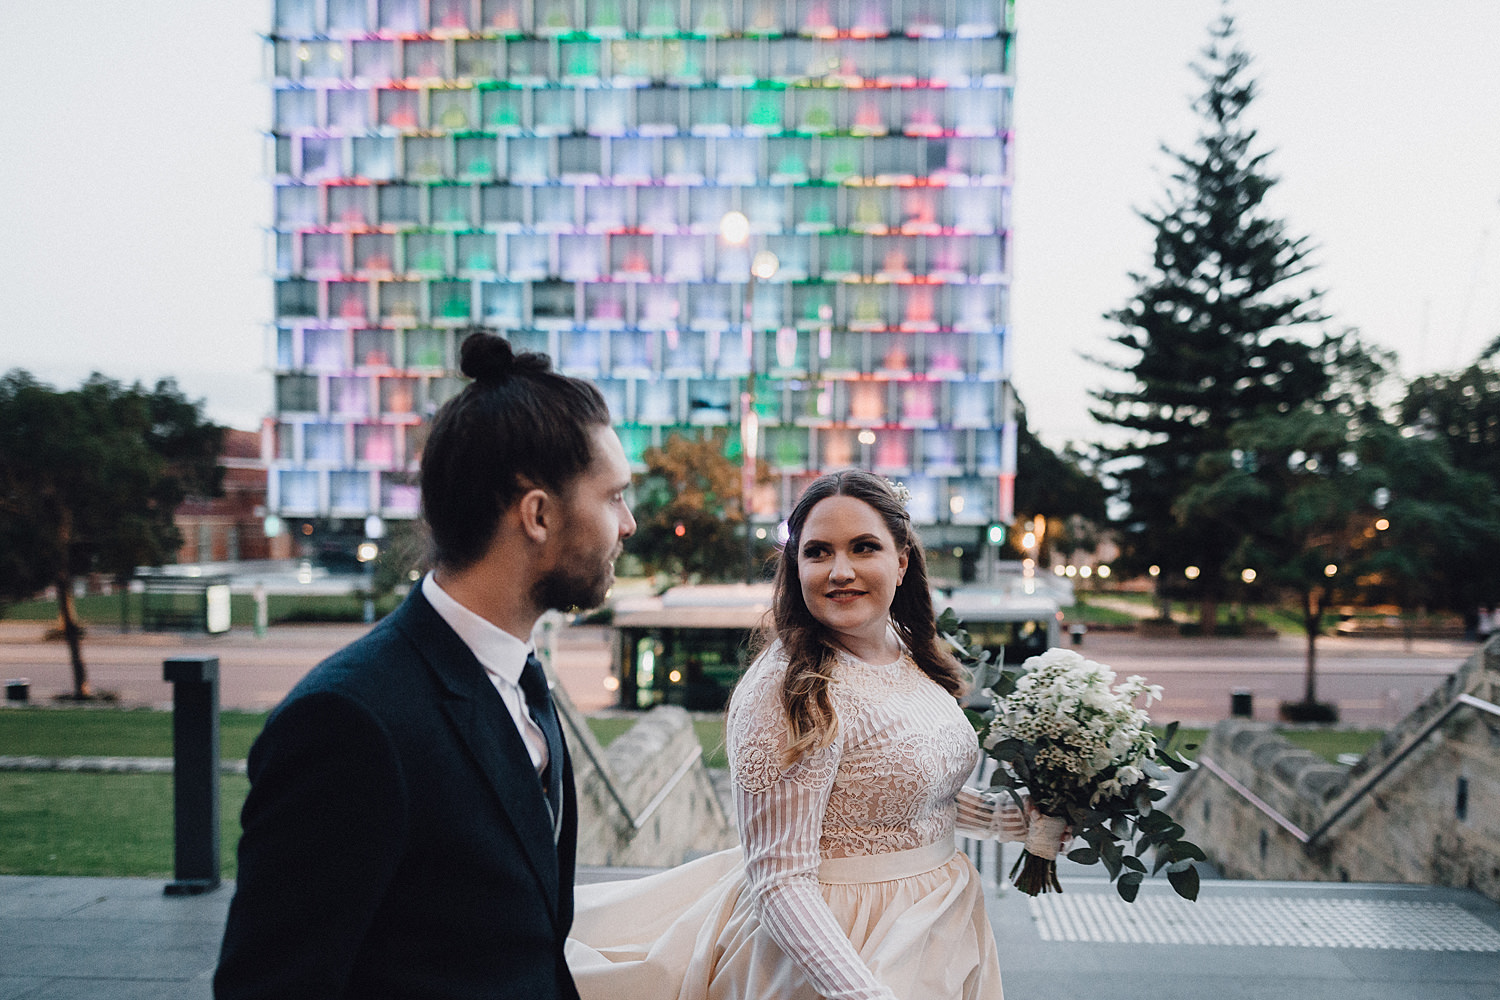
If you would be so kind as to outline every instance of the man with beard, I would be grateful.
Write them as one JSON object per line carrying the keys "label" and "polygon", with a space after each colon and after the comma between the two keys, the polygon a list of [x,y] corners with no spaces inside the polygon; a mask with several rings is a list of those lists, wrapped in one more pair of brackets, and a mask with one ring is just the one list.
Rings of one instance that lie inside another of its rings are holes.
{"label": "man with beard", "polygon": [[513,353],[507,341],[479,330],[462,343],[461,370],[475,380],[438,411],[421,462],[422,511],[430,533],[432,573],[372,632],[317,666],[272,713],[248,760],[251,789],[243,810],[238,875],[214,985],[217,998],[518,997],[573,1000],[577,995],[562,955],[571,922],[576,820],[570,762],[545,680],[528,642],[536,621],[549,608],[593,607],[602,602],[613,581],[613,564],[636,525],[624,498],[631,472],[603,400],[593,385],[554,373],[545,355]]}

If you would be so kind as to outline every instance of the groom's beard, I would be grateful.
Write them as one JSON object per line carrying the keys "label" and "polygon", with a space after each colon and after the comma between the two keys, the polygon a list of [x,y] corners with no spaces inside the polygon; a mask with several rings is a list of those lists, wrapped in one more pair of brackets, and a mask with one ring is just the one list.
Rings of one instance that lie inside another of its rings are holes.
{"label": "groom's beard", "polygon": [[611,558],[593,567],[561,567],[550,570],[534,584],[532,590],[533,600],[542,608],[563,610],[576,609],[584,610],[598,607],[603,603],[614,582],[614,558],[619,553],[612,553]]}

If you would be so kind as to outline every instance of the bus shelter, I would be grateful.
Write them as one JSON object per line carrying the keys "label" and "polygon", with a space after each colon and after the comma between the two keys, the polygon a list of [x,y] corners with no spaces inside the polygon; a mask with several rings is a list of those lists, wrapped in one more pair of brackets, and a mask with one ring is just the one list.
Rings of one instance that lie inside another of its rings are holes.
{"label": "bus shelter", "polygon": [[647,709],[660,704],[676,704],[693,711],[721,711],[749,661],[751,635],[770,606],[771,588],[769,583],[681,586],[651,597],[623,599],[614,606],[613,672],[618,682],[618,703],[622,708]]}
{"label": "bus shelter", "polygon": [[142,628],[147,631],[177,631],[217,633],[227,632],[230,627],[230,577],[226,575],[198,575],[159,573],[139,573],[135,579],[140,582],[142,598]]}

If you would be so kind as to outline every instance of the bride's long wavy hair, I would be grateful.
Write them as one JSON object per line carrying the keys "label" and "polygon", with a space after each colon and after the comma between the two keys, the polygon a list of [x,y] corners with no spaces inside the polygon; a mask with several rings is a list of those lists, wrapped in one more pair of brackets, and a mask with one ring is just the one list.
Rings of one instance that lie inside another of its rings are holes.
{"label": "bride's long wavy hair", "polygon": [[864,502],[878,513],[893,537],[897,553],[907,552],[907,569],[895,591],[890,610],[892,626],[920,669],[956,698],[965,691],[964,669],[938,637],[923,550],[904,505],[886,479],[863,471],[849,470],[822,475],[806,489],[787,520],[788,535],[780,551],[775,572],[772,607],[757,632],[753,652],[757,655],[779,638],[790,663],[780,697],[791,727],[785,761],[789,764],[807,753],[830,745],[839,725],[828,692],[837,647],[825,626],[814,617],[804,601],[798,568],[801,534],[811,510],[819,502],[832,496],[847,496]]}

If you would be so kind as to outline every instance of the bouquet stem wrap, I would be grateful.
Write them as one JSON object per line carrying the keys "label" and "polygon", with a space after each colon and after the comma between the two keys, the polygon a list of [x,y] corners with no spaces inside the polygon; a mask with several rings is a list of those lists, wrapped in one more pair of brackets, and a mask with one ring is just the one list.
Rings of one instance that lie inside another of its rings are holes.
{"label": "bouquet stem wrap", "polygon": [[1051,891],[1061,892],[1055,861],[1067,823],[1063,817],[1040,814],[1032,818],[1022,853],[1011,873],[1012,882],[1022,891],[1032,896]]}

